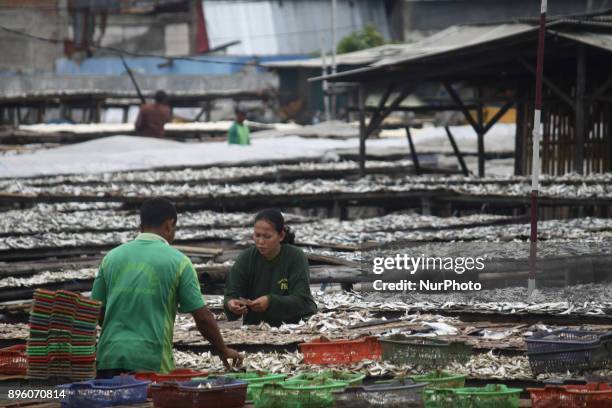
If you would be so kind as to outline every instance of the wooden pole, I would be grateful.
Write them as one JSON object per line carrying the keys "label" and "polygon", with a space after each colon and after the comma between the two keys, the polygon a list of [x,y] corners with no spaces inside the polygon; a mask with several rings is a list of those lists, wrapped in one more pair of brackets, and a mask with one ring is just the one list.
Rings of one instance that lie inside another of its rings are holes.
{"label": "wooden pole", "polygon": [[420,175],[421,174],[421,170],[417,153],[416,152],[412,138],[412,137],[409,126],[406,126],[405,128],[408,141],[409,145],[415,173],[416,175]]}
{"label": "wooden pole", "polygon": [[467,167],[463,157],[450,130],[449,126],[445,126],[445,130],[454,152],[459,162],[461,168],[464,175],[467,176],[469,175],[469,171]]}
{"label": "wooden pole", "polygon": [[539,187],[540,158],[539,154],[541,133],[542,86],[546,24],[547,0],[541,0],[541,9],[538,40],[535,94],[535,106],[533,127],[532,172],[531,214],[531,224],[530,247],[528,287],[528,296],[531,296],[535,287],[535,280],[537,249],[537,203]]}
{"label": "wooden pole", "polygon": [[131,70],[127,64],[123,56],[124,55],[120,55],[120,58],[124,67],[126,70],[136,90],[139,98],[143,104],[147,103],[146,102],[146,101]]}
{"label": "wooden pole", "polygon": [[479,104],[477,111],[477,116],[479,128],[477,135],[478,161],[478,169],[479,177],[485,177],[485,157],[484,134],[484,122],[483,105]]}
{"label": "wooden pole", "polygon": [[578,45],[577,66],[576,98],[575,107],[576,105],[575,115],[575,160],[574,162],[575,166],[574,171],[579,174],[583,174],[584,170],[584,150],[586,126],[585,125],[585,102],[586,80],[586,59],[584,46]]}
{"label": "wooden pole", "polygon": [[359,142],[359,162],[360,176],[363,177],[365,176],[365,165],[366,147],[367,131],[365,121],[365,92],[364,85],[360,84],[358,91],[359,114],[359,135],[360,139]]}

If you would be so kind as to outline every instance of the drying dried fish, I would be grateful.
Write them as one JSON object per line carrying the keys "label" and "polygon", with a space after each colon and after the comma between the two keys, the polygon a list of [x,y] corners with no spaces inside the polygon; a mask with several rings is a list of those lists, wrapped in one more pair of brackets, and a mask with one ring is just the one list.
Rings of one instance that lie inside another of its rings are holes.
{"label": "drying dried fish", "polygon": [[[295,374],[304,371],[321,371],[333,368],[362,373],[374,377],[394,375],[421,374],[425,372],[424,368],[418,366],[402,365],[396,365],[383,361],[376,361],[366,360],[348,365],[338,366],[320,366],[303,364],[303,359],[300,353],[258,353],[247,353],[244,364],[247,370],[264,371],[275,373]],[[454,372],[466,374],[471,378],[482,379],[524,380],[533,379],[527,356],[518,356],[512,357],[495,355],[491,352],[472,356],[466,364],[451,364],[447,369]],[[214,371],[222,371],[223,367],[219,360],[210,353],[193,353],[174,350],[174,355],[177,366]]]}
{"label": "drying dried fish", "polygon": [[[98,210],[89,210],[66,212],[57,210],[47,205],[39,205],[30,209],[9,211],[3,212],[0,221],[0,235],[29,234],[39,234],[51,232],[124,231],[135,231],[139,224],[139,217],[136,213],[127,211]],[[200,227],[205,228],[220,228],[244,226],[250,226],[253,222],[253,213],[221,213],[212,211],[180,212],[179,221],[179,228],[186,228]],[[294,224],[304,222],[313,221],[310,218],[288,213],[284,215],[288,223]]]}
{"label": "drying dried fish", "polygon": [[0,339],[17,339],[21,340],[23,339],[27,339],[29,335],[29,327],[27,324],[19,323],[10,324],[0,323]]}
{"label": "drying dried fish", "polygon": [[[415,191],[448,191],[466,195],[490,195],[512,197],[527,197],[530,193],[530,184],[524,181],[512,183],[481,182],[455,183],[439,178],[435,181],[428,181],[424,178],[404,177],[395,177],[379,175],[373,175],[351,181],[343,179],[337,180],[308,179],[285,183],[257,182],[241,184],[208,184],[193,182],[174,184],[118,183],[114,180],[101,184],[72,185],[66,184],[43,186],[28,185],[21,181],[5,184],[2,189],[9,193],[49,196],[99,197],[111,194],[117,197],[144,197],[151,196],[184,197],[228,197],[290,195],[344,193],[404,192]],[[612,184],[566,184],[556,183],[549,185],[543,185],[541,189],[541,197],[578,199],[587,198],[612,198]]]}
{"label": "drying dried fish", "polygon": [[[443,218],[413,215],[397,215],[351,221],[323,220],[316,222],[304,217],[287,215],[288,222],[293,223],[299,244],[325,246],[348,245],[358,246],[366,242],[389,243],[405,241],[416,242],[439,241],[487,241],[492,242],[528,241],[530,228],[527,224],[476,226],[459,229],[449,229],[453,226],[470,225],[477,223],[497,222],[501,217],[476,216]],[[6,236],[0,244],[0,250],[89,246],[113,246],[133,238],[136,233],[137,215],[117,214],[105,211],[88,213],[77,216],[73,213],[56,215],[55,219],[45,220],[44,214],[26,213],[26,217],[21,218],[22,212],[12,210],[0,223],[0,233]],[[181,215],[180,222],[181,227],[177,233],[177,240],[229,240],[242,244],[248,244],[252,242],[251,233],[252,213],[224,214],[204,211]],[[612,237],[612,219],[587,218],[571,220],[551,220],[542,222],[539,227],[539,240],[544,241],[605,241]],[[412,223],[417,226],[440,225],[445,222],[449,224],[447,229],[433,230],[402,230]],[[89,232],[86,230],[100,228],[100,232]],[[246,227],[230,227],[238,223]],[[352,259],[360,259],[356,253]],[[20,217],[21,222],[13,222]],[[225,227],[218,229],[220,223]],[[386,229],[380,232],[377,228]],[[52,231],[46,233],[45,228]],[[37,235],[23,235],[27,233]]]}
{"label": "drying dried fish", "polygon": [[449,294],[444,292],[440,294],[411,292],[400,294],[384,294],[375,292],[364,294],[352,293],[330,294],[317,293],[314,298],[322,310],[356,310],[363,309],[371,311],[435,312],[441,310],[450,310],[481,313],[486,312],[493,312],[501,314],[531,313],[552,314],[564,314],[587,315],[604,314],[604,310],[612,308],[612,300],[609,295],[612,285],[608,284],[586,284],[570,286],[565,288],[546,288],[540,289],[529,299],[525,299],[525,289],[521,287],[514,287],[466,293],[457,292]]}
{"label": "drying dried fish", "polygon": [[[49,186],[63,184],[100,184],[112,182],[118,183],[167,183],[206,182],[222,182],[228,180],[238,181],[242,178],[249,179],[260,176],[276,176],[280,171],[288,174],[292,172],[296,173],[332,171],[355,170],[359,169],[359,163],[354,161],[330,162],[329,163],[313,162],[306,162],[294,164],[259,165],[235,167],[213,167],[202,169],[191,169],[155,171],[138,171],[114,173],[87,174],[19,179],[8,179],[0,182],[0,190],[11,184],[17,182],[31,186]],[[403,160],[399,161],[367,161],[366,166],[370,169],[379,169],[402,168],[411,165],[411,160]]]}
{"label": "drying dried fish", "polygon": [[[354,161],[344,161],[333,163],[305,162],[296,164],[276,165],[256,165],[245,167],[213,167],[202,169],[192,169],[153,171],[134,171],[115,173],[83,174],[29,178],[21,178],[0,180],[0,190],[5,190],[11,185],[18,183],[24,187],[29,186],[49,186],[63,184],[106,184],[111,182],[118,183],[178,183],[201,182],[217,182],[277,174],[279,172],[312,172],[332,170],[353,170],[358,168],[358,163]],[[460,185],[511,184],[529,183],[529,177],[521,176],[495,176],[479,177],[455,175],[450,176],[432,175],[410,176],[411,183],[420,184],[436,184],[442,186]],[[559,176],[541,175],[541,182],[543,186],[551,184],[577,184],[584,185],[612,183],[612,173],[582,175],[570,173]],[[399,161],[367,161],[365,166],[371,169],[400,168],[412,164],[408,159]]]}

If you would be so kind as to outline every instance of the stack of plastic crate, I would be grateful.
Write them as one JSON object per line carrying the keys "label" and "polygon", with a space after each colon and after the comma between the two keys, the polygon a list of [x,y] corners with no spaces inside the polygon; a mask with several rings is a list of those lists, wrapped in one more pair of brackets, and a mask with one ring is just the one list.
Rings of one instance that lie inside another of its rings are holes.
{"label": "stack of plastic crate", "polygon": [[52,292],[38,289],[34,294],[32,311],[30,317],[30,336],[27,347],[28,361],[28,377],[40,379],[55,377],[70,378],[80,380],[95,378],[95,361],[96,327],[100,310],[100,302],[82,298],[79,294],[66,291]]}

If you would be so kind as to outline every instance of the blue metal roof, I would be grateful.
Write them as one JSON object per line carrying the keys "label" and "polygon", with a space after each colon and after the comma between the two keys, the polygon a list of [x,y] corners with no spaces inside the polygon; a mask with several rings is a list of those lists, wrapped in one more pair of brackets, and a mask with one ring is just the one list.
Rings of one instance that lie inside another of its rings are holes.
{"label": "blue metal roof", "polygon": [[[127,64],[134,72],[145,75],[228,75],[242,71],[246,63],[255,61],[259,63],[275,61],[305,59],[310,57],[306,55],[245,56],[211,56],[189,57],[198,61],[184,60],[173,60],[172,65],[165,65],[169,61],[163,58],[147,57],[131,57],[125,58]],[[60,59],[55,62],[55,73],[61,75],[125,75],[125,69],[119,57],[95,57],[83,60],[80,64],[68,59]],[[265,68],[259,67],[258,70],[265,72]],[[161,63],[165,66],[160,67]]]}

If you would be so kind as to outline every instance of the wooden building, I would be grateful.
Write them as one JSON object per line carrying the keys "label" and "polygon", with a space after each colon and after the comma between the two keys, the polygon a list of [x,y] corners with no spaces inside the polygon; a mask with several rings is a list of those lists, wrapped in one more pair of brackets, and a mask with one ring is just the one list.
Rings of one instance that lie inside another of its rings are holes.
{"label": "wooden building", "polygon": [[[361,153],[365,158],[365,141],[391,112],[411,110],[401,104],[414,88],[427,82],[440,84],[447,90],[452,107],[441,107],[462,112],[477,134],[479,151],[479,175],[484,176],[486,133],[509,108],[516,106],[516,130],[515,174],[530,174],[533,95],[537,41],[537,20],[525,20],[516,22],[488,25],[474,25],[454,26],[416,43],[406,44],[401,53],[378,61],[366,67],[325,77],[328,81],[354,84],[360,102],[358,108],[361,114]],[[606,12],[553,19],[547,25],[544,73],[543,139],[541,143],[542,173],[553,175],[576,172],[581,174],[612,171],[612,10]],[[483,112],[486,105],[500,105],[499,113],[486,123]],[[384,94],[377,106],[366,106],[367,95],[382,90]],[[468,88],[473,90],[470,100],[461,97],[458,90]],[[418,110],[441,110],[440,106],[431,105]],[[324,77],[310,79],[316,81]]]}

